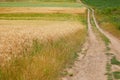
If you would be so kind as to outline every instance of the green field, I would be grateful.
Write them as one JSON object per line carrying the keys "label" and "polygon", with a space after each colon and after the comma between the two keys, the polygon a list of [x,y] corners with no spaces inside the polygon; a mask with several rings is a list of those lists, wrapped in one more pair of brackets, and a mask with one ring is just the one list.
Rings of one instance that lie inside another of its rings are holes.
{"label": "green field", "polygon": [[1,0],[1,2],[75,2],[77,0]]}
{"label": "green field", "polygon": [[112,34],[120,39],[120,0],[82,0],[83,2],[84,3],[94,8],[95,10],[97,19],[102,28],[106,30]]}
{"label": "green field", "polygon": [[[18,14],[15,13],[11,14],[13,13],[9,14],[0,14],[0,20],[60,20],[61,21],[68,20],[68,19],[73,21],[78,20],[82,20],[79,18],[83,17],[83,14],[56,14],[58,13],[50,14],[44,14],[30,13],[26,14],[28,13],[24,14],[16,13]],[[85,20],[82,21],[85,22]]]}
{"label": "green field", "polygon": [[67,2],[69,3],[65,2],[60,2],[62,3],[54,2],[0,2],[0,7],[81,7],[82,5],[78,3],[72,3],[74,2],[71,3]]}
{"label": "green field", "polygon": [[35,1],[46,2],[52,2],[50,1],[55,2],[75,2],[77,0],[37,0]]}
{"label": "green field", "polygon": [[89,5],[93,7],[101,8],[105,8],[109,7],[113,8],[114,7],[120,7],[120,0],[82,0],[83,2],[84,3]]}

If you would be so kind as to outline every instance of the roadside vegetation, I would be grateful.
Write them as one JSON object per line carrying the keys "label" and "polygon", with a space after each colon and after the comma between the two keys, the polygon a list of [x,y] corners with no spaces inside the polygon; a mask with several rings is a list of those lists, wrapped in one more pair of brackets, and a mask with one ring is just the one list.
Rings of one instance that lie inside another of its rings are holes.
{"label": "roadside vegetation", "polygon": [[120,21],[119,23],[120,19],[120,7],[119,3],[120,5],[120,0],[82,0],[83,2],[83,3],[87,4],[95,9],[97,19],[99,23],[99,26],[100,24],[102,28],[112,34],[116,37],[120,39]]}
{"label": "roadside vegetation", "polygon": [[[92,15],[90,15],[90,18],[91,24],[93,27],[92,26],[94,33],[95,31],[97,38],[99,35],[104,42],[106,46],[106,49],[109,50],[109,46],[110,40],[103,34],[98,30],[94,22]],[[92,13],[91,12],[91,14],[92,14]]]}
{"label": "roadside vegetation", "polygon": [[[111,60],[111,64],[114,68],[114,66],[118,66],[120,69],[120,61],[115,57],[117,56],[113,56]],[[120,71],[118,70],[116,70],[112,72],[113,75],[116,80],[119,80],[120,78]]]}
{"label": "roadside vegetation", "polygon": [[[115,1],[111,0],[82,0],[83,2],[84,3],[88,5],[93,8],[94,8],[95,12],[95,15],[97,19],[98,23],[100,26],[102,28],[110,33],[119,39],[120,39],[120,21],[119,23],[120,19],[120,0],[113,0]],[[116,80],[120,79],[120,69],[119,71],[120,65],[120,60],[116,58],[117,57],[113,54],[108,52],[110,50],[109,45],[110,42],[109,39],[99,32],[98,31],[95,26],[92,18],[91,17],[91,22],[93,26],[93,30],[97,33],[98,33],[99,37],[100,35],[101,37],[105,43],[107,48],[107,51],[106,56],[108,57],[107,59],[106,70],[107,80],[111,80],[115,79]],[[119,69],[114,69],[115,67],[116,65],[118,68]]]}
{"label": "roadside vegetation", "polygon": [[79,52],[81,47],[85,40],[86,33],[85,30],[79,30],[76,32],[69,35],[71,36],[67,36],[56,41],[48,40],[49,41],[45,43],[41,43],[37,40],[34,40],[33,44],[33,48],[32,48],[30,53],[29,54],[24,56],[20,58],[18,57],[14,58],[7,64],[2,67],[1,66],[0,73],[0,79],[3,80],[36,80],[57,80],[60,75],[62,75],[62,72],[64,68],[73,63],[77,56],[77,52]]}
{"label": "roadside vegetation", "polygon": [[[96,33],[96,37],[99,39],[102,39],[105,44],[106,48],[106,50],[107,52],[111,49],[109,47],[110,41],[106,36],[99,31],[94,22],[92,15],[90,15],[90,19],[93,31]],[[109,53],[106,53],[107,58],[106,67],[106,74],[104,75],[107,75],[107,80],[113,80],[112,74],[111,69],[112,71],[111,67],[112,69],[112,65],[109,59],[109,57],[112,55]],[[92,13],[91,12],[91,14],[92,14]],[[100,37],[99,38],[99,36],[100,36]]]}
{"label": "roadside vegetation", "polygon": [[111,59],[111,64],[116,65],[120,65],[120,61],[117,60],[115,56]]}
{"label": "roadside vegetation", "polygon": [[[85,26],[83,29],[80,29],[76,31],[62,37],[60,37],[56,40],[52,39],[51,37],[46,40],[45,42],[41,42],[39,39],[35,38],[32,41],[32,46],[31,48],[24,46],[24,48],[21,54],[23,54],[22,56],[12,57],[7,64],[1,66],[0,69],[0,80],[58,80],[60,76],[64,75],[63,71],[64,71],[65,68],[70,66],[74,61],[77,57],[77,52],[80,52],[83,42],[84,43],[87,31]],[[40,20],[55,20],[53,21],[60,20],[68,20],[80,22],[84,25],[86,26],[86,14],[48,14],[32,14],[32,17],[29,17],[33,20],[34,19],[33,16],[38,17],[38,16],[43,17],[38,19]],[[10,14],[6,16],[6,14],[3,14],[5,21],[9,15],[13,20],[17,20],[16,19],[11,17],[19,17],[23,16],[24,17],[29,16],[27,17],[31,16],[31,14],[15,15],[17,14],[10,15]],[[24,18],[21,20],[25,20]],[[22,44],[23,45],[26,43]],[[29,41],[28,39],[27,41]],[[18,19],[20,18],[17,18]]]}

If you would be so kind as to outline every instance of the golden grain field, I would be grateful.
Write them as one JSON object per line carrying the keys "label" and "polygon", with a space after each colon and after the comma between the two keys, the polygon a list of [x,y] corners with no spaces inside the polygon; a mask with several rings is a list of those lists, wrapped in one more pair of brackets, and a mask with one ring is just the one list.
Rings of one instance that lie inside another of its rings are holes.
{"label": "golden grain field", "polygon": [[10,57],[15,57],[20,56],[24,54],[24,51],[28,51],[29,53],[29,49],[30,51],[33,43],[33,40],[38,39],[41,41],[46,41],[50,39],[53,39],[54,40],[58,38],[69,34],[76,31],[76,30],[83,29],[84,27],[83,25],[78,22],[74,21],[55,21],[39,20],[1,20],[0,23],[0,61],[1,65],[3,65],[5,61],[9,61],[12,58]]}

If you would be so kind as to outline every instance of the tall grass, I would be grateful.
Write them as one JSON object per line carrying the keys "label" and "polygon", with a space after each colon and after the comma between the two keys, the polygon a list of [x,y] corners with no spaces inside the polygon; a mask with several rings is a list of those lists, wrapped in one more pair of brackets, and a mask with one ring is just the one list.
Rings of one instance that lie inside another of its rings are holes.
{"label": "tall grass", "polygon": [[62,73],[63,68],[64,68],[69,64],[70,64],[74,61],[77,56],[77,52],[81,50],[80,49],[82,45],[85,40],[86,33],[85,29],[81,29],[76,32],[69,35],[70,36],[65,36],[65,37],[60,39],[56,41],[54,41],[51,39],[47,40],[49,41],[45,43],[41,43],[37,40],[34,40],[32,49],[30,54],[19,58],[18,57],[13,60],[9,63],[3,67],[1,67],[0,72],[0,80],[57,80],[57,79]]}
{"label": "tall grass", "polygon": [[97,15],[96,14],[97,18],[97,21],[98,19],[99,23],[103,29],[107,31],[116,37],[120,39],[120,26],[119,19],[120,19],[119,15],[120,17],[119,12],[120,10],[118,9],[115,10],[117,11],[112,11],[115,9],[113,9],[110,11],[107,9],[108,12],[104,12],[106,11],[105,9],[103,13],[103,11],[100,11],[96,13]]}
{"label": "tall grass", "polygon": [[[22,57],[15,57],[10,60],[6,65],[0,67],[0,80],[59,80],[59,77],[63,75],[63,70],[71,64],[72,64],[74,60],[75,60],[77,56],[77,51],[78,53],[81,49],[81,47],[85,40],[86,32],[86,27],[75,32],[70,33],[70,34],[63,37],[58,38],[60,39],[55,40],[50,37],[44,43],[40,41],[36,38],[33,39],[32,46],[29,51],[24,51],[25,56],[24,54]],[[84,24],[86,23],[85,20],[85,15],[82,15],[83,19],[81,20],[80,16],[76,18],[76,20],[84,22]]]}

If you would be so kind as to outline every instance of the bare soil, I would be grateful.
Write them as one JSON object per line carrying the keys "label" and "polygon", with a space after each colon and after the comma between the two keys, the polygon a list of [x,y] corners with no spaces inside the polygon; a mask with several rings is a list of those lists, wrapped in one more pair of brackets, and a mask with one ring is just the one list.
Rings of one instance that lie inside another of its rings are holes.
{"label": "bare soil", "polygon": [[0,7],[0,13],[76,13],[74,14],[85,13],[86,12],[86,8],[85,7],[77,8],[72,8],[58,7]]}

